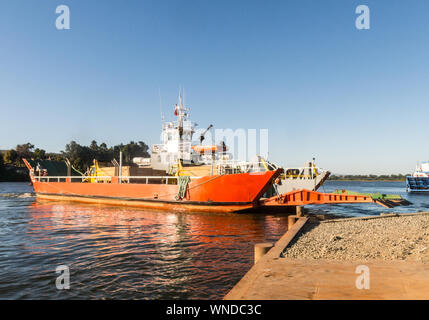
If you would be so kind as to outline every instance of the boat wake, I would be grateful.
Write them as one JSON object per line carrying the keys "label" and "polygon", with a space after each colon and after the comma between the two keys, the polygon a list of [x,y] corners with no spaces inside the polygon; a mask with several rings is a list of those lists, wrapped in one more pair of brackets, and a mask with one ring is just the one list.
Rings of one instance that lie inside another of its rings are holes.
{"label": "boat wake", "polygon": [[30,198],[35,197],[35,194],[33,193],[0,193],[0,197],[9,198]]}

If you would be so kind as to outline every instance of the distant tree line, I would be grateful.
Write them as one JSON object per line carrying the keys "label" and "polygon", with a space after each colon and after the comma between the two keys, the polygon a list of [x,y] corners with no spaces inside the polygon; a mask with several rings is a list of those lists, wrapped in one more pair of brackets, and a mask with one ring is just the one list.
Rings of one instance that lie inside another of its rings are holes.
{"label": "distant tree line", "polygon": [[0,182],[9,181],[29,181],[28,171],[20,165],[21,166],[15,166],[17,157],[18,152],[22,152],[22,145],[17,146],[18,151],[15,148],[13,153],[9,150],[4,153],[0,153]]}
{"label": "distant tree line", "polygon": [[22,158],[40,160],[50,159],[49,160],[63,161],[68,159],[75,168],[81,171],[86,171],[87,168],[92,165],[94,159],[104,162],[111,162],[115,157],[119,163],[119,152],[122,151],[123,155],[123,165],[131,164],[134,157],[149,157],[149,147],[142,141],[136,142],[132,141],[127,144],[121,144],[110,147],[107,147],[106,143],[101,143],[99,146],[95,140],[88,146],[81,145],[74,141],[72,141],[65,146],[65,150],[58,153],[49,153],[42,149],[36,148],[33,144],[29,143],[17,145],[15,149],[6,150],[0,156],[0,175],[4,176],[7,168],[10,167],[20,168],[25,167]]}
{"label": "distant tree line", "polygon": [[389,175],[330,175],[329,180],[356,181],[378,181],[382,180],[383,181],[404,181],[405,179],[409,174],[393,174]]}
{"label": "distant tree line", "polygon": [[25,167],[25,166],[22,160],[23,158],[32,159],[37,159],[41,160],[46,159],[62,159],[61,154],[50,153],[46,153],[46,151],[42,149],[36,148],[32,143],[27,143],[25,144],[17,145],[15,149],[11,149],[4,152],[2,159],[4,164],[17,167]]}
{"label": "distant tree line", "polygon": [[3,176],[5,168],[4,170],[4,160],[2,156],[0,154],[0,177]]}
{"label": "distant tree line", "polygon": [[65,146],[65,151],[62,151],[62,156],[70,160],[71,164],[77,169],[84,172],[92,163],[94,159],[96,159],[101,162],[110,162],[115,158],[119,163],[119,154],[122,150],[123,158],[123,165],[132,164],[132,159],[135,157],[149,157],[149,147],[142,141],[137,142],[132,141],[127,144],[121,144],[113,146],[109,148],[104,142],[99,145],[93,140],[89,146],[83,146],[73,141]]}

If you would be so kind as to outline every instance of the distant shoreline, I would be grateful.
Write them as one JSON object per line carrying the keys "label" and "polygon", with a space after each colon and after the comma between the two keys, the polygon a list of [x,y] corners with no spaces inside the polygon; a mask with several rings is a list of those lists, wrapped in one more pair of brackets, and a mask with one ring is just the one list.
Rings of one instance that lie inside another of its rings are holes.
{"label": "distant shoreline", "polygon": [[412,175],[408,173],[406,174],[384,174],[380,175],[372,174],[331,174],[327,180],[334,181],[352,181],[369,182],[373,181],[388,182],[406,182],[406,177]]}
{"label": "distant shoreline", "polygon": [[397,179],[393,180],[387,179],[328,179],[328,181],[344,181],[351,182],[349,181],[364,182],[405,182],[405,179]]}
{"label": "distant shoreline", "polygon": [[0,182],[30,182],[30,179],[27,168],[23,167],[9,166],[4,166],[0,172]]}

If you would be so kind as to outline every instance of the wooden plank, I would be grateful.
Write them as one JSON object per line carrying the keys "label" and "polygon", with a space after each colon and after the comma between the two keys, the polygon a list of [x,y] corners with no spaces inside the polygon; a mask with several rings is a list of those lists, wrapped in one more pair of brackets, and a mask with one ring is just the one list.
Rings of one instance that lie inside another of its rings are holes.
{"label": "wooden plank", "polygon": [[[429,299],[429,263],[414,261],[407,261],[393,260],[389,261],[377,260],[369,260],[343,261],[320,259],[299,259],[282,258],[281,254],[294,238],[305,223],[302,219],[296,223],[276,244],[265,256],[261,258],[223,299],[230,300],[254,300],[279,299],[283,300],[300,299],[351,299],[355,300],[406,299]],[[362,265],[368,267],[369,288],[359,288],[356,284],[361,273],[357,268]],[[347,220],[384,218],[393,217],[397,215],[331,220],[329,222],[339,222]],[[402,214],[399,216],[427,215],[429,212]]]}
{"label": "wooden plank", "polygon": [[246,294],[258,277],[260,277],[271,261],[275,261],[279,259],[283,251],[298,233],[308,220],[309,219],[305,217],[301,217],[277,242],[272,249],[270,249],[266,255],[262,257],[230,291],[224,298],[226,300],[231,300],[242,299]]}

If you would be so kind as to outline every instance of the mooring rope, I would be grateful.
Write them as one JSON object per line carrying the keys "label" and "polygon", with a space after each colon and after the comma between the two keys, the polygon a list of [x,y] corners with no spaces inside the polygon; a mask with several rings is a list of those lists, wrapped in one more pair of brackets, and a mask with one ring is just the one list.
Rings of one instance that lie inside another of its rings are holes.
{"label": "mooring rope", "polygon": [[178,179],[178,185],[179,187],[178,192],[176,196],[176,200],[180,200],[184,198],[185,197],[188,184],[191,181],[190,176],[179,176]]}

